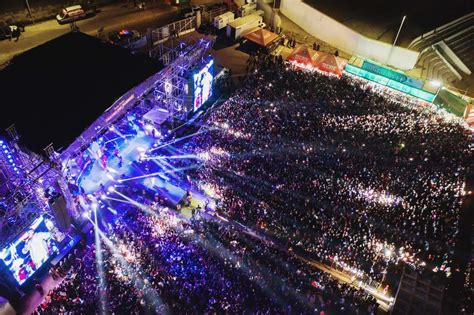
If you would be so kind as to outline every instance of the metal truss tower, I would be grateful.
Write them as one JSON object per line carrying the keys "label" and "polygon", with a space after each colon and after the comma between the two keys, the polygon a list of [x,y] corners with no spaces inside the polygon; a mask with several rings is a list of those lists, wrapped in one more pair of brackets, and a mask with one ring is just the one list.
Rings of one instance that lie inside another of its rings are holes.
{"label": "metal truss tower", "polygon": [[155,100],[160,102],[175,118],[182,119],[192,108],[190,93],[189,79],[194,68],[200,64],[208,55],[209,49],[214,45],[214,38],[210,36],[205,38],[184,40],[179,38],[172,38],[168,41],[160,44],[152,51],[151,56],[156,58],[168,66],[164,70],[162,79],[157,82],[152,92],[155,97]]}
{"label": "metal truss tower", "polygon": [[7,130],[10,140],[2,139],[0,141],[0,245],[16,234],[30,224],[32,220],[40,215],[49,211],[48,201],[44,193],[44,188],[52,186],[56,181],[59,174],[51,163],[39,155],[22,149],[18,144],[19,137],[13,124]]}

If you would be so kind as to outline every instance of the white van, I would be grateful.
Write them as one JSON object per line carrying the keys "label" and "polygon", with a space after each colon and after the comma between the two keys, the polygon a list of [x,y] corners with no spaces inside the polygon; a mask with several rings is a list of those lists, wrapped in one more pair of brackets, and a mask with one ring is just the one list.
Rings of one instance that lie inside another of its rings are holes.
{"label": "white van", "polygon": [[64,24],[74,22],[78,20],[82,19],[86,17],[86,13],[82,6],[80,5],[75,5],[73,6],[67,7],[62,10],[56,17],[57,20],[59,24]]}

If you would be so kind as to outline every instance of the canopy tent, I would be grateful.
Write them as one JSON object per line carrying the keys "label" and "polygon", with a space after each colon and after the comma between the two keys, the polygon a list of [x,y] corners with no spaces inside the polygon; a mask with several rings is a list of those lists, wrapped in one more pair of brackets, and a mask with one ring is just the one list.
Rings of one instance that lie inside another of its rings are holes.
{"label": "canopy tent", "polygon": [[287,61],[291,61],[296,63],[299,64],[307,66],[313,66],[315,61],[319,55],[320,54],[316,51],[311,49],[303,45],[298,47],[293,50],[289,56],[288,55]]}
{"label": "canopy tent", "polygon": [[335,56],[329,53],[325,52],[321,52],[313,50],[305,46],[300,46],[295,48],[288,57],[287,60],[295,64],[297,67],[306,69],[311,70],[317,69],[326,72],[334,74],[340,77],[344,68],[347,63],[348,62],[343,59]]}
{"label": "canopy tent", "polygon": [[340,77],[344,68],[347,63],[348,62],[343,59],[335,56],[335,55],[328,53],[324,52],[326,53],[320,53],[319,55],[314,62],[314,66],[320,70],[325,72],[332,73]]}
{"label": "canopy tent", "polygon": [[254,31],[247,33],[244,37],[249,40],[261,46],[266,47],[270,45],[272,43],[277,39],[279,38],[279,35],[262,28],[259,28]]}

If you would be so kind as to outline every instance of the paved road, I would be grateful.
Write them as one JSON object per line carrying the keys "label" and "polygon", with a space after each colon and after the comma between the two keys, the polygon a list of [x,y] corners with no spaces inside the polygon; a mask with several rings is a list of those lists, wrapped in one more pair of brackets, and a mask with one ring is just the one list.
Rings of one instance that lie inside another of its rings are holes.
{"label": "paved road", "polygon": [[[125,28],[134,29],[143,32],[149,27],[155,28],[166,24],[176,19],[178,15],[176,7],[162,4],[147,8],[146,10],[139,10],[130,5],[116,4],[100,8],[102,9],[96,16],[89,19],[78,22],[77,25],[82,32],[92,35],[97,35],[97,31],[102,27],[104,27],[105,34]],[[39,45],[70,31],[70,25],[59,25],[56,20],[50,20],[25,27],[26,31],[23,33],[18,42],[5,40],[0,42],[0,65],[11,59],[15,55]]]}

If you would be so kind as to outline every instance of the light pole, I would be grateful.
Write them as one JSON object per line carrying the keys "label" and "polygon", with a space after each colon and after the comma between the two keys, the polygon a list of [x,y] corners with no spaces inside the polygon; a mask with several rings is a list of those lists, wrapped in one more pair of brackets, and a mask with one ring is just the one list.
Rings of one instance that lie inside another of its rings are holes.
{"label": "light pole", "polygon": [[402,19],[401,23],[396,36],[393,43],[392,48],[395,46],[397,41],[402,28],[406,18],[406,15],[404,15]]}
{"label": "light pole", "polygon": [[437,87],[437,90],[434,98],[433,99],[432,103],[434,104],[434,102],[443,86],[441,82],[436,80],[432,80],[434,81],[430,81],[430,84],[434,86],[435,87]]}
{"label": "light pole", "polygon": [[464,97],[466,97],[468,92],[470,88],[471,87],[467,87],[465,91],[464,92]]}
{"label": "light pole", "polygon": [[405,21],[406,17],[406,15],[403,16],[403,17],[397,33],[393,43],[390,49],[386,62],[388,64],[389,61],[393,50],[395,46],[398,39],[400,33]]}

